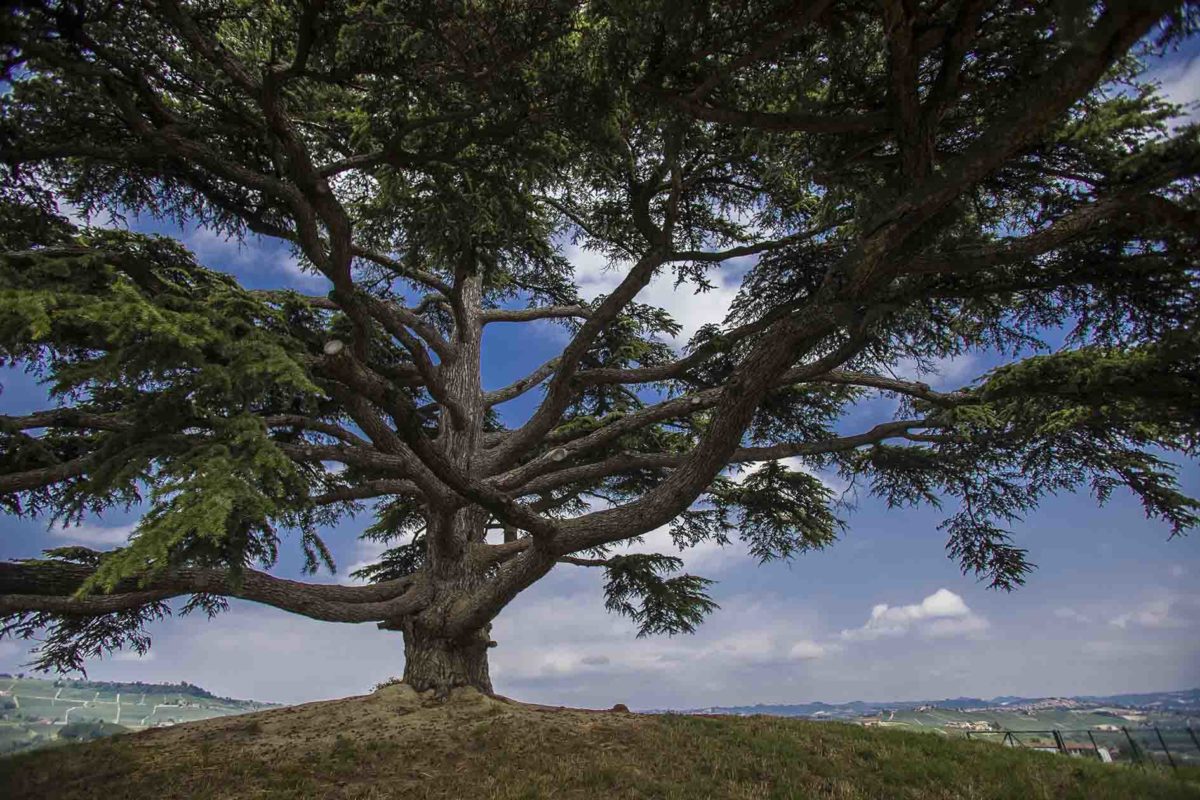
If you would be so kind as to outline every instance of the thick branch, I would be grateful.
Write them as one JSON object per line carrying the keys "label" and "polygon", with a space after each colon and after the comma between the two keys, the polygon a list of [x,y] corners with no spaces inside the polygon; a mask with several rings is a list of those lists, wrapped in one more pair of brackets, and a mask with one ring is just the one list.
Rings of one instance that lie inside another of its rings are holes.
{"label": "thick branch", "polygon": [[556,373],[547,391],[547,396],[528,422],[494,449],[493,463],[502,466],[513,461],[535,444],[554,426],[569,403],[573,392],[572,381],[580,360],[595,340],[605,329],[651,280],[659,266],[664,263],[662,254],[656,249],[645,255],[630,271],[615,290],[607,296],[582,326],[560,357]]}
{"label": "thick branch", "polygon": [[421,490],[414,482],[405,480],[382,479],[356,483],[355,485],[335,490],[313,497],[312,502],[317,505],[329,505],[337,503],[399,495],[416,496],[422,496]]}
{"label": "thick branch", "polygon": [[541,307],[522,309],[494,309],[483,311],[480,317],[481,324],[486,324],[494,322],[524,322],[544,319],[567,318],[587,318],[591,313],[591,309],[585,306],[546,306]]}
{"label": "thick branch", "polygon": [[923,179],[932,162],[932,138],[923,135],[920,104],[918,89],[916,44],[913,30],[915,18],[908,3],[901,0],[886,0],[883,10],[884,24],[887,36],[890,80],[888,98],[898,137],[903,177],[909,182]]}
{"label": "thick branch", "polygon": [[[399,340],[413,356],[415,363],[421,364],[418,359],[429,361],[420,344],[409,334],[407,328],[411,330],[421,337],[438,356],[443,361],[453,358],[453,349],[450,343],[446,341],[439,331],[413,312],[392,302],[378,299],[364,293],[358,295],[358,299],[365,304],[371,316],[381,323],[385,329]],[[433,381],[429,374],[426,379]],[[413,350],[420,350],[419,354]]]}
{"label": "thick branch", "polygon": [[0,494],[7,494],[41,488],[86,474],[93,460],[89,457],[81,457],[51,466],[4,475],[0,475]]}
{"label": "thick branch", "polygon": [[556,357],[546,362],[531,373],[507,386],[492,392],[484,393],[484,404],[490,407],[514,399],[528,391],[539,384],[553,373],[559,364],[559,358]]}
{"label": "thick branch", "polygon": [[263,420],[268,427],[285,427],[298,428],[325,434],[357,447],[370,447],[370,443],[348,430],[339,425],[299,415],[272,415]]}
{"label": "thick branch", "polygon": [[23,430],[54,427],[59,428],[77,428],[114,431],[130,429],[134,423],[120,414],[110,413],[92,413],[73,408],[59,408],[36,412],[23,416],[12,416],[0,415],[0,428]]}
{"label": "thick branch", "polygon": [[948,407],[959,403],[967,399],[968,395],[962,392],[943,393],[933,390],[928,384],[847,370],[833,370],[826,374],[808,379],[812,382],[858,386],[880,389],[920,399],[941,407]]}
{"label": "thick branch", "polygon": [[[928,420],[905,420],[880,424],[861,434],[805,442],[785,443],[760,447],[737,448],[730,453],[727,464],[773,460],[798,456],[813,456],[844,452],[891,438],[910,438],[909,431],[932,426]],[[579,483],[592,482],[636,469],[677,468],[687,463],[688,454],[626,452],[600,461],[568,468],[542,475],[527,482],[522,488],[522,492],[532,494],[546,492]]]}
{"label": "thick branch", "polygon": [[[1191,215],[1173,215],[1174,204],[1164,198],[1128,191],[1101,198],[1072,210],[1042,230],[1022,236],[1008,237],[997,242],[922,256],[910,261],[902,270],[908,275],[969,274],[993,267],[1030,259],[1092,235],[1103,236],[1112,233],[1114,225],[1124,224],[1127,217],[1130,225],[1139,226],[1145,223],[1139,217],[1147,217],[1183,227],[1196,227],[1197,219]],[[1199,164],[1189,168],[1178,168],[1160,177],[1155,183],[1162,183],[1195,172]]]}
{"label": "thick branch", "polygon": [[890,263],[886,256],[900,247],[917,228],[961,194],[965,188],[975,184],[1039,138],[1048,124],[1057,119],[1099,82],[1111,65],[1120,58],[1175,4],[1166,0],[1149,0],[1138,4],[1111,4],[1100,18],[1039,76],[1028,82],[1016,100],[998,118],[983,127],[984,132],[962,154],[946,162],[932,177],[920,182],[883,213],[865,226],[865,237],[856,258],[844,268],[853,275],[847,281],[844,275],[837,278],[848,296],[864,296],[886,270],[902,271],[902,265]]}
{"label": "thick branch", "polygon": [[92,574],[92,567],[48,561],[0,562],[0,615],[42,611],[70,614],[95,615],[137,607],[151,601],[199,593],[239,598],[268,605],[319,620],[343,622],[379,621],[411,613],[423,602],[425,593],[422,584],[410,577],[364,586],[310,584],[282,579],[254,570],[246,570],[236,578],[221,570],[194,568],[178,568],[152,578],[143,585],[133,580],[119,586],[113,594],[76,595],[77,590]]}

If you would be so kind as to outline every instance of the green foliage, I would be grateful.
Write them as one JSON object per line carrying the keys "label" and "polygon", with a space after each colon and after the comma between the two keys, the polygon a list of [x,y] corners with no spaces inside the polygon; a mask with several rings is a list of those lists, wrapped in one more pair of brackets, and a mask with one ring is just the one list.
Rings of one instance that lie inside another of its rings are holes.
{"label": "green foliage", "polygon": [[118,724],[97,720],[68,723],[58,730],[58,738],[73,741],[88,741],[127,732],[131,729]]}
{"label": "green foliage", "polygon": [[390,580],[415,573],[424,567],[426,561],[425,516],[423,504],[414,498],[399,497],[376,504],[374,522],[366,528],[360,538],[381,543],[392,543],[398,540],[407,539],[396,546],[386,549],[380,556],[379,561],[349,573],[352,577],[374,583]]}
{"label": "green foliage", "polygon": [[427,543],[423,533],[415,534],[411,541],[396,547],[386,549],[379,557],[378,561],[360,568],[350,573],[351,577],[373,583],[383,582],[411,575],[423,569],[427,561]]}
{"label": "green foliage", "polygon": [[751,473],[739,484],[729,483],[720,494],[720,503],[738,507],[740,537],[749,544],[749,552],[761,562],[777,559],[789,560],[797,554],[826,547],[836,541],[838,528],[843,524],[832,514],[829,504],[833,494],[818,477],[804,472],[790,470],[780,462],[770,460]]}
{"label": "green foliage", "polygon": [[[122,580],[134,574],[147,580],[173,564],[229,565],[235,568],[253,561],[269,567],[277,557],[276,521],[302,526],[306,522],[303,510],[297,513],[297,502],[304,497],[305,483],[296,464],[282,453],[268,437],[260,419],[245,415],[213,424],[217,442],[199,447],[165,465],[157,475],[149,509],[139,522],[129,546],[104,559],[84,590],[95,587],[111,590]],[[308,572],[315,571],[319,559],[332,569],[332,560],[314,532],[305,540]]]}
{"label": "green foliage", "polygon": [[251,296],[229,276],[199,268],[188,252],[172,240],[114,231],[89,230],[59,248],[4,253],[0,258],[0,352],[11,362],[20,361],[53,370],[52,391],[60,395],[107,390],[114,392],[167,383],[199,407],[229,407],[273,392],[309,395],[319,392],[297,360],[298,348],[281,313]]}
{"label": "green foliage", "polygon": [[610,611],[630,618],[638,627],[638,635],[692,633],[705,616],[718,608],[705,591],[712,581],[686,574],[664,579],[663,574],[676,571],[683,565],[681,560],[672,556],[632,554],[610,557],[606,563],[605,607]]}
{"label": "green foliage", "polygon": [[767,461],[748,471],[740,479],[720,478],[713,482],[698,503],[671,522],[670,533],[676,545],[683,551],[707,540],[726,546],[733,534],[747,545],[748,552],[761,563],[776,560],[790,560],[797,555],[827,547],[835,542],[844,523],[835,516],[831,507],[835,500],[832,492],[820,478],[807,472],[791,469],[781,461]]}
{"label": "green foliage", "polygon": [[769,393],[757,410],[748,432],[751,441],[763,444],[820,440],[833,436],[830,424],[837,420],[854,400],[864,394],[863,390],[852,387],[835,387],[816,385],[801,385],[782,388]]}
{"label": "green foliage", "polygon": [[1197,447],[1196,387],[1200,384],[1199,350],[1194,332],[1179,329],[1152,343],[1120,347],[1088,346],[1027,359],[992,371],[960,404],[939,414],[940,434],[923,446],[878,445],[847,460],[844,470],[870,476],[872,492],[894,505],[940,504],[945,496],[960,498],[963,506],[943,524],[950,535],[949,551],[965,568],[989,578],[993,586],[1013,588],[1030,568],[1024,549],[1013,547],[1006,525],[1019,521],[1049,493],[1087,488],[1103,503],[1121,486],[1137,495],[1148,516],[1164,520],[1176,536],[1200,523],[1200,504],[1177,489],[1177,465],[1160,455],[1163,451],[1194,455]]}
{"label": "green foliage", "polygon": [[[427,384],[455,355],[429,356],[404,338],[461,340],[462,279],[478,276],[482,308],[583,304],[566,245],[606,259],[622,274],[645,256],[662,256],[653,276],[706,291],[741,276],[728,321],[699,329],[680,357],[666,341],[683,330],[664,310],[630,300],[571,364],[570,400],[548,437],[523,449],[514,468],[554,484],[513,498],[554,519],[644,499],[729,420],[708,403],[646,425],[627,425],[651,405],[706,389],[737,400],[763,376],[739,372],[750,354],[769,352],[782,322],[831,326],[785,352],[788,366],[829,364],[880,378],[988,351],[1015,361],[961,391],[939,395],[911,381],[896,410],[915,424],[887,437],[838,445],[873,390],[821,376],[763,388],[734,448],[798,446],[803,470],[770,461],[736,481],[720,457],[700,469],[709,484],[672,504],[671,535],[681,548],[738,537],[759,561],[784,560],[833,544],[841,527],[829,489],[806,469],[834,469],[894,505],[947,503],[948,552],[968,571],[1009,589],[1032,567],[1009,530],[1050,493],[1087,488],[1102,502],[1124,486],[1177,535],[1197,525],[1200,506],[1177,487],[1175,458],[1198,455],[1200,131],[1143,79],[1142,57],[1177,43],[1200,26],[1195,4],[1163,6],[1151,36],[1133,50],[1089,38],[1093,22],[1137,17],[1139,4],[1038,3],[973,10],[969,3],[899,3],[917,35],[912,75],[899,75],[894,36],[875,3],[833,3],[805,21],[783,0],[693,6],[672,2],[331,2],[26,3],[0,20],[4,91],[0,102],[0,364],[27,368],[46,382],[61,408],[40,422],[0,417],[0,477],[25,476],[0,498],[10,512],[70,522],[114,506],[149,506],[127,546],[102,554],[60,548],[48,557],[96,568],[83,592],[142,584],[174,566],[271,566],[286,531],[296,531],[308,571],[334,566],[317,530],[355,512],[371,481],[416,479],[393,430],[426,434],[432,448],[455,442],[441,390]],[[137,212],[236,237],[252,232],[284,241],[338,287],[331,299],[248,291],[166,238],[78,227],[59,214],[61,202],[115,221]],[[703,578],[662,576],[679,565],[668,556],[621,556],[609,567],[609,605],[651,632],[689,631],[710,608]],[[378,501],[365,537],[388,545],[381,561],[354,574],[377,582],[426,568],[425,516],[451,495],[409,487]],[[1097,75],[1101,85],[1070,92],[1010,153],[996,132],[1056,91],[1067,73]],[[68,664],[136,629],[137,615],[99,625],[39,616],[87,642],[76,652],[61,638],[52,660]],[[505,418],[471,399],[471,414],[483,417],[476,450],[449,459],[484,481]],[[357,384],[325,359],[324,344],[349,343],[341,368],[361,368]],[[387,326],[352,302],[367,299],[402,316]],[[185,609],[219,613],[221,598],[197,594]],[[959,187],[953,183],[995,152],[1008,155]],[[1061,70],[1059,59],[1078,50],[1095,67]],[[592,433],[604,441],[581,452],[571,447]],[[323,458],[345,457],[343,472],[325,470]],[[633,467],[587,471],[610,461]]]}
{"label": "green foliage", "polygon": [[1084,347],[1047,356],[1036,356],[994,370],[975,392],[996,425],[1008,425],[1042,436],[1058,436],[1071,431],[1085,431],[1098,435],[1105,432],[1141,444],[1153,442],[1193,454],[1200,443],[1200,410],[1193,403],[1200,378],[1200,330],[1185,328],[1169,331],[1154,342],[1122,347]]}
{"label": "green foliage", "polygon": [[292,411],[319,404],[323,393],[307,374],[305,344],[288,309],[269,306],[240,287],[231,277],[198,267],[188,253],[171,240],[112,231],[85,231],[55,248],[0,254],[0,341],[5,356],[44,373],[55,395],[73,398],[76,411],[136,418],[141,422],[91,434],[55,430],[37,437],[5,430],[4,466],[9,470],[34,468],[82,458],[89,463],[86,475],[53,492],[30,492],[25,496],[30,512],[47,508],[68,519],[118,500],[137,501],[148,485],[150,506],[129,546],[106,558],[89,587],[108,587],[133,574],[148,576],[176,563],[224,564],[273,563],[276,551],[276,524],[301,528],[308,567],[332,563],[313,526],[318,518],[304,504],[314,477],[280,450],[261,422],[262,410]]}
{"label": "green foliage", "polygon": [[38,612],[7,616],[0,620],[0,637],[38,641],[35,659],[28,665],[39,671],[78,672],[86,676],[85,661],[128,647],[132,652],[143,655],[149,651],[151,640],[144,627],[171,614],[167,603],[151,602],[134,608],[92,616]]}

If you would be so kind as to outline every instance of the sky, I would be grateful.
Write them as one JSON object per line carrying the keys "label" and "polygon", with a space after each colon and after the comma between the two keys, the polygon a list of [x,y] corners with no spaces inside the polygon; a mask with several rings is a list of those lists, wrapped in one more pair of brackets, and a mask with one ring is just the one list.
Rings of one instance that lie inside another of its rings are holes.
{"label": "sky", "polygon": [[[494,623],[490,670],[497,692],[523,701],[602,708],[620,702],[636,709],[863,700],[916,700],[963,696],[1104,694],[1200,687],[1200,535],[1169,540],[1166,527],[1147,519],[1131,494],[1117,494],[1101,509],[1087,494],[1053,496],[1012,531],[1038,569],[1012,594],[990,590],[947,558],[944,533],[936,529],[947,513],[931,509],[892,509],[860,492],[843,536],[831,549],[761,566],[740,548],[706,545],[681,553],[687,571],[716,580],[711,593],[720,606],[694,635],[637,638],[633,624],[603,609],[602,573],[564,564],[516,599]],[[227,614],[175,617],[150,626],[154,646],[145,657],[126,652],[88,663],[88,677],[99,680],[192,682],[219,695],[291,703],[361,694],[404,669],[401,636],[369,625],[325,623],[235,600]],[[250,288],[290,287],[314,295],[329,290],[324,278],[304,272],[285,247],[268,241],[233,242],[206,231],[134,217],[131,228],[178,236],[206,266],[231,272]],[[116,510],[69,529],[47,528],[47,521],[0,518],[0,559],[34,557],[45,547],[81,544],[100,549],[123,544],[137,516]],[[568,334],[552,322],[490,325],[485,341],[484,380],[486,389],[502,387],[558,353]],[[677,347],[702,324],[721,321],[745,264],[727,264],[704,295],[660,277],[637,300],[665,307],[683,327]],[[1200,96],[1200,47],[1194,42],[1154,67],[1165,94],[1194,108]],[[365,513],[324,534],[340,569],[317,579],[338,582],[380,550],[356,537],[370,521]],[[21,414],[47,407],[45,390],[28,374],[11,368],[0,372],[0,414]],[[589,298],[614,286],[621,277],[594,254],[567,245],[582,292]],[[966,385],[998,362],[981,352],[944,363],[924,380],[943,390]],[[0,672],[22,672],[30,642],[0,642]],[[292,538],[274,573],[300,578],[299,543]],[[1200,496],[1200,465],[1183,463],[1179,474],[1184,492]],[[538,398],[533,393],[500,409],[510,421],[519,422]],[[668,537],[660,530],[632,549],[675,552]],[[879,416],[882,400],[845,421],[866,430]],[[838,492],[849,488],[834,476],[822,476]]]}

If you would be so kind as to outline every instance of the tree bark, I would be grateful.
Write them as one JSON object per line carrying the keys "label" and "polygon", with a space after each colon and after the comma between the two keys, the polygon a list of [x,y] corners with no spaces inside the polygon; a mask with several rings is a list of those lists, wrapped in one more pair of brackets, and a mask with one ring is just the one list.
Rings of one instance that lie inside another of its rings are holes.
{"label": "tree bark", "polygon": [[[404,682],[420,693],[432,689],[442,699],[454,688],[469,686],[489,695],[493,693],[487,658],[488,647],[495,645],[490,638],[490,623],[461,634],[449,634],[445,624],[458,597],[475,590],[486,580],[482,569],[467,560],[469,544],[485,541],[488,515],[484,509],[469,504],[450,510],[427,508],[426,525],[428,556],[426,571],[434,587],[432,603],[422,613],[400,620],[405,642]],[[445,397],[454,403],[462,417],[457,418],[449,407],[443,407],[437,447],[452,465],[470,475],[478,449],[486,407],[480,379],[482,327],[482,275],[464,264],[456,275],[456,312],[459,317],[455,336],[453,357],[440,363],[438,375]]]}
{"label": "tree bark", "polygon": [[444,638],[423,630],[415,624],[404,626],[405,658],[404,682],[420,693],[433,689],[438,697],[444,699],[453,688],[469,686],[489,695],[493,693],[489,672],[487,652],[492,643],[490,639],[490,625],[459,638]]}

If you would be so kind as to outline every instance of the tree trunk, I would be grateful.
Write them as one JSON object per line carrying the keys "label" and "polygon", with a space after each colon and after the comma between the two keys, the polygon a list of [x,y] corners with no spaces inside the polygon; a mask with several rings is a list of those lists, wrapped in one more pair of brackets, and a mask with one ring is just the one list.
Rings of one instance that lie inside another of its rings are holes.
{"label": "tree trunk", "polygon": [[438,697],[444,699],[454,687],[470,686],[490,696],[493,692],[489,674],[487,652],[492,643],[490,639],[490,625],[465,637],[454,639],[439,637],[420,630],[414,624],[404,627],[405,659],[404,682],[420,693],[433,688]]}
{"label": "tree trunk", "polygon": [[[436,587],[431,607],[402,625],[405,642],[404,682],[420,693],[432,689],[442,699],[454,688],[470,686],[486,694],[493,694],[486,654],[492,643],[489,624],[460,636],[448,637],[442,625],[457,599],[478,589],[484,581],[483,571],[468,564],[467,553],[472,543],[485,541],[489,514],[477,506],[468,505],[445,510],[426,507],[427,574]],[[448,407],[442,406],[436,446],[451,465],[471,475],[486,412],[480,374],[482,332],[483,274],[465,262],[456,272],[459,306],[467,316],[456,329],[455,356],[439,364],[439,374],[446,395],[459,407],[457,419]]]}

